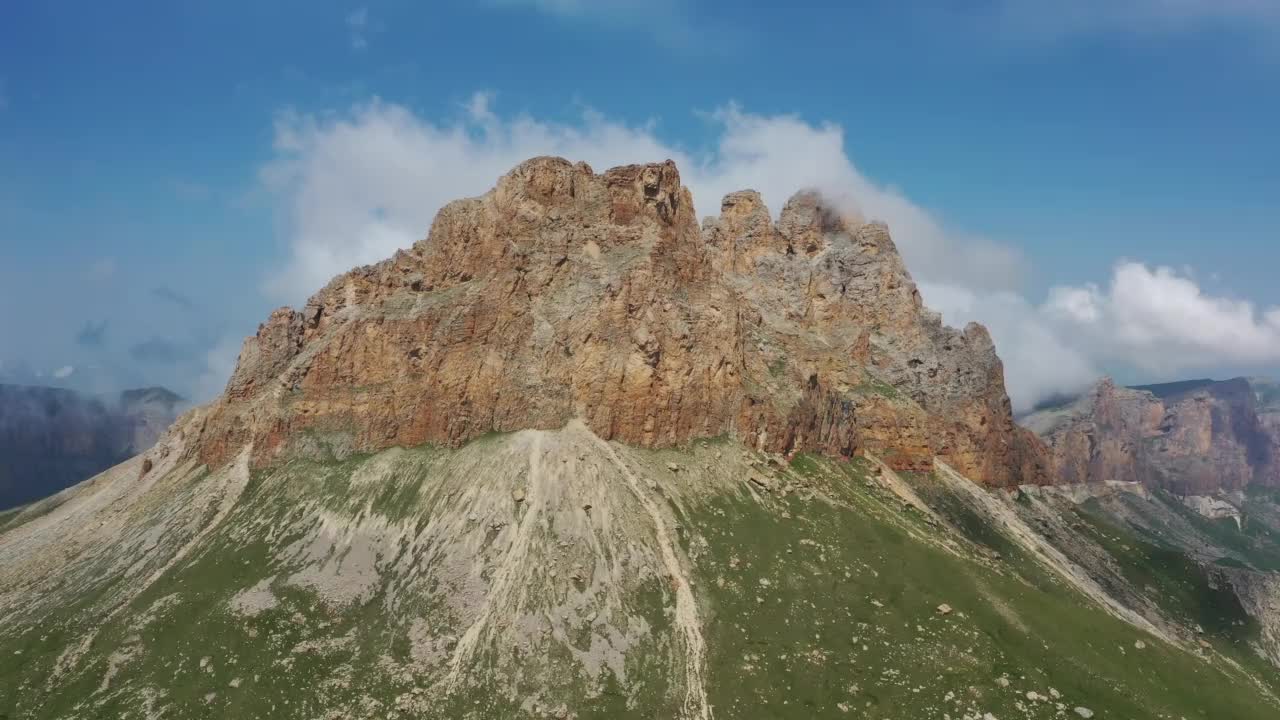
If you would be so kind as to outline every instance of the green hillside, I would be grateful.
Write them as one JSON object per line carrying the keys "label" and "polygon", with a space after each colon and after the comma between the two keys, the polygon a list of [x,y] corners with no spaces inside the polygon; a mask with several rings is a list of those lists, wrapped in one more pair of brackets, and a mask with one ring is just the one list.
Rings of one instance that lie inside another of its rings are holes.
{"label": "green hillside", "polygon": [[[0,517],[0,561],[25,556],[6,568],[0,593],[0,718],[494,718],[527,717],[622,718],[1046,718],[1086,716],[1125,718],[1275,718],[1280,674],[1265,657],[1263,630],[1203,560],[1133,522],[1139,511],[1179,529],[1192,523],[1166,499],[1121,495],[1076,504],[1053,492],[993,495],[944,469],[932,476],[897,477],[864,458],[846,464],[802,455],[788,464],[726,442],[700,442],[682,451],[633,451],[573,429],[491,436],[455,451],[423,448],[339,459],[319,452],[252,475],[175,465],[147,488],[129,465],[41,506]],[[63,515],[105,523],[114,544],[92,543],[92,528],[78,527],[57,543],[40,538],[69,529]],[[1243,572],[1256,554],[1223,571]]]}

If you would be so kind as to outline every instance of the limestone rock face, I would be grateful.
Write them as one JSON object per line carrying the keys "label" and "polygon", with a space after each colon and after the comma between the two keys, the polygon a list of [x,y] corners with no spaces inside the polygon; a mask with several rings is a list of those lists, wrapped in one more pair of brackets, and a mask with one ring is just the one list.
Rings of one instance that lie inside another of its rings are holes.
{"label": "limestone rock face", "polygon": [[977,325],[955,331],[925,308],[885,226],[843,215],[810,191],[789,200],[775,224],[757,192],[742,191],[724,197],[721,214],[699,227],[690,195],[673,163],[624,166],[598,174],[585,164],[545,157],[523,162],[482,197],[452,202],[439,212],[428,237],[384,262],[338,276],[300,311],[278,309],[245,346],[226,393],[214,404],[195,447],[202,461],[217,467],[252,442],[255,464],[268,463],[308,432],[341,436],[355,450],[432,442],[456,446],[491,431],[559,428],[577,419],[601,437],[644,447],[674,446],[694,438],[729,434],[756,448],[779,452],[812,451],[840,457],[871,451],[901,470],[930,470],[936,457],[981,481],[1000,485],[1047,481],[1049,458],[1041,442],[1014,424],[999,360],[987,331]]}
{"label": "limestone rock face", "polygon": [[1221,382],[1198,381],[1134,388],[1119,387],[1107,379],[1081,398],[1064,407],[1038,412],[1024,419],[1024,423],[1041,434],[1051,447],[1056,478],[1067,483],[1112,481],[1137,482],[1193,495],[1242,489],[1249,485],[1280,485],[1280,437],[1267,422],[1268,415],[1259,411],[1258,395],[1249,380],[1239,379]]}
{"label": "limestone rock face", "polygon": [[1057,478],[1065,484],[1112,481],[1154,484],[1156,480],[1150,446],[1159,435],[1164,416],[1164,405],[1152,394],[1116,386],[1111,379],[1105,379],[1084,396],[1062,409],[1041,411],[1023,419],[1024,424],[1042,435],[1050,446]]}

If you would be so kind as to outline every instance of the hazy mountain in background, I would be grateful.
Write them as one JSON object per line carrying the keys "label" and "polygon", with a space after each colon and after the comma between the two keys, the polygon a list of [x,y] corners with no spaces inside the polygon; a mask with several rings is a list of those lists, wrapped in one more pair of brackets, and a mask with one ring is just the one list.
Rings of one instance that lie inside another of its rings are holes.
{"label": "hazy mountain in background", "polygon": [[182,398],[163,388],[128,390],[114,397],[93,396],[66,389],[0,384],[0,509],[5,509],[46,497],[115,465],[151,447],[175,418]]}
{"label": "hazy mountain in background", "polygon": [[1239,378],[1225,381],[1203,379],[1125,388],[1105,379],[1084,395],[1042,408],[1019,420],[1045,438],[1052,449],[1056,479],[1060,482],[1087,483],[1128,480],[1186,495],[1209,495],[1217,492],[1280,487],[1280,391],[1273,380]]}

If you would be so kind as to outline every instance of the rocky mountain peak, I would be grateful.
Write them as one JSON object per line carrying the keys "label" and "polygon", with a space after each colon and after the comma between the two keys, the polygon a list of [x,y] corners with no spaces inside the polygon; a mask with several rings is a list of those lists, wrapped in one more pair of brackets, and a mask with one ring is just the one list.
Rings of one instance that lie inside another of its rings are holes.
{"label": "rocky mountain peak", "polygon": [[779,234],[787,240],[790,251],[812,257],[827,248],[829,239],[833,234],[850,232],[857,228],[856,220],[846,217],[825,202],[824,198],[816,191],[806,190],[795,194],[783,207],[777,227]]}
{"label": "rocky mountain peak", "polygon": [[900,470],[930,470],[936,456],[977,479],[996,484],[1044,481],[1048,465],[1042,444],[1013,423],[999,359],[985,330],[976,325],[957,332],[927,310],[885,226],[842,213],[814,191],[800,191],[785,204],[776,224],[758,192],[743,190],[724,197],[720,215],[698,226],[691,196],[673,162],[616,167],[600,174],[584,163],[542,156],[518,165],[484,196],[452,202],[440,210],[427,237],[386,261],[338,276],[299,310],[278,309],[246,343],[225,394],[212,408],[193,447],[209,465],[220,465],[248,444],[258,465],[303,446],[301,438],[322,433],[351,450],[434,443],[457,446],[487,432],[559,428],[576,419],[600,437],[646,447],[674,446],[702,436],[730,435],[753,447],[778,452],[812,451],[837,456],[874,452]]}

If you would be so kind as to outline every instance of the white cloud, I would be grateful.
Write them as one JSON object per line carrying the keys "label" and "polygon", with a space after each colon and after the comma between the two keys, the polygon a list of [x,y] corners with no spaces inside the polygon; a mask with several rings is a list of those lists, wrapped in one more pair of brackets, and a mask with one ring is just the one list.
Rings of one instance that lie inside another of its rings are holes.
{"label": "white cloud", "polygon": [[193,402],[206,402],[222,393],[236,365],[243,341],[229,336],[220,339],[206,354],[204,370],[197,379],[191,391]]}
{"label": "white cloud", "polygon": [[862,174],[852,162],[845,147],[842,127],[831,123],[812,125],[793,115],[771,116],[752,115],[731,104],[710,116],[723,128],[715,154],[698,170],[690,184],[702,212],[718,212],[719,199],[733,190],[749,188],[759,189],[776,215],[787,198],[800,188],[813,187],[871,218],[887,221],[914,276],[935,282],[1008,290],[1019,288],[1024,272],[1024,258],[1015,248],[943,228],[933,215],[896,190],[879,185]]}
{"label": "white cloud", "polygon": [[1141,263],[1127,261],[1116,264],[1110,285],[1105,290],[1095,286],[1053,288],[1044,309],[1067,330],[1093,346],[1100,357],[1117,359],[1155,372],[1166,373],[1227,363],[1256,366],[1280,361],[1280,307],[1260,311],[1248,301],[1206,294],[1189,274],[1166,267],[1151,268]]}
{"label": "white cloud", "polygon": [[75,372],[75,368],[70,365],[65,365],[51,372],[52,377],[59,380],[68,378]]}
{"label": "white cloud", "polygon": [[1123,260],[1115,266],[1108,285],[1061,286],[1050,289],[1045,302],[1037,307],[1011,293],[987,293],[922,283],[922,292],[928,304],[940,310],[953,325],[975,320],[987,324],[1005,363],[1009,393],[1020,411],[1045,398],[1080,390],[1107,368],[1128,368],[1155,380],[1176,379],[1192,371],[1210,371],[1224,366],[1259,367],[1280,363],[1280,307],[1259,311],[1251,302],[1207,294],[1188,272]]}
{"label": "white cloud", "polygon": [[[496,113],[491,94],[475,94],[451,121],[429,121],[398,105],[375,101],[337,115],[281,115],[275,129],[276,158],[262,170],[263,181],[278,201],[290,251],[285,268],[268,282],[268,293],[296,305],[338,273],[386,258],[425,235],[438,208],[450,200],[484,193],[507,171],[530,156],[549,154],[586,161],[599,171],[618,164],[675,159],[702,215],[717,214],[723,194],[745,188],[760,190],[776,217],[786,199],[798,189],[813,187],[888,224],[927,302],[955,326],[976,320],[988,325],[1004,360],[1010,394],[1019,410],[1056,394],[1079,390],[1107,370],[1123,367],[1170,372],[1225,363],[1280,361],[1280,308],[1258,313],[1247,303],[1205,295],[1187,273],[1122,262],[1106,290],[1093,285],[1055,288],[1039,306],[1018,293],[1025,263],[1017,249],[954,231],[901,193],[870,180],[850,160],[839,125],[811,123],[793,115],[763,116],[729,105],[705,116],[719,134],[707,151],[694,153],[660,139],[655,123],[628,125],[587,109],[573,124]],[[224,382],[238,346],[223,354],[227,370],[214,373]]]}
{"label": "white cloud", "polygon": [[1036,35],[1074,35],[1113,31],[1144,34],[1165,34],[1185,32],[1210,27],[1228,28],[1253,32],[1280,30],[1280,4],[1274,0],[1070,0],[1000,0],[998,18],[1009,30],[1030,32]]}
{"label": "white cloud", "polygon": [[345,21],[349,31],[352,48],[356,50],[364,49],[368,46],[367,33],[369,26],[369,13],[367,7],[360,7],[347,15]]}
{"label": "white cloud", "polygon": [[566,22],[593,25],[609,29],[633,29],[646,33],[663,45],[684,50],[714,49],[723,43],[736,41],[738,31],[721,25],[711,25],[705,20],[694,21],[691,15],[691,3],[687,0],[486,0],[489,5],[501,8],[526,8]]}

